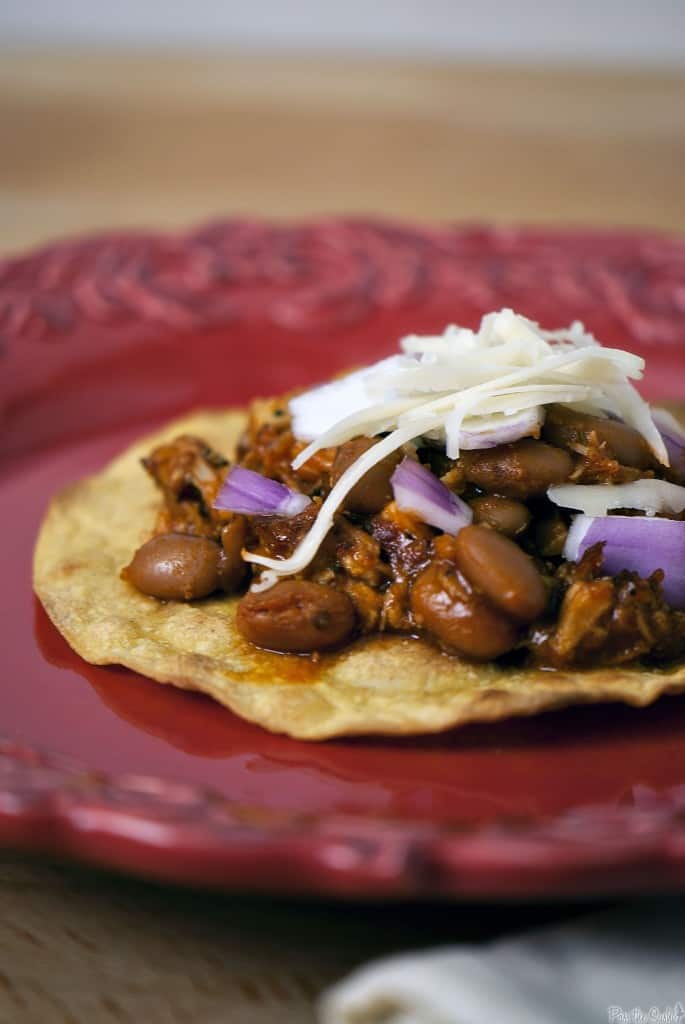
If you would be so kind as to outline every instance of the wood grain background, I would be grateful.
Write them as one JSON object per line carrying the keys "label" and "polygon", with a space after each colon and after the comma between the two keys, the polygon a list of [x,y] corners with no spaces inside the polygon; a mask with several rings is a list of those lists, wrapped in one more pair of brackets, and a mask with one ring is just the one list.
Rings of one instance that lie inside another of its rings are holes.
{"label": "wood grain background", "polygon": [[[373,213],[427,221],[467,220],[602,225],[639,225],[685,231],[685,74],[554,71],[319,59],[131,55],[74,53],[5,55],[0,59],[0,251],[10,253],[68,234],[115,226],[177,227],[220,214],[241,213],[288,218],[334,213]],[[359,906],[257,899],[180,891],[7,855],[0,859],[0,1024],[175,1024],[274,1024],[312,1022],[316,993],[361,961],[398,950],[492,936],[573,913],[569,907],[524,908]]]}
{"label": "wood grain background", "polygon": [[179,226],[222,213],[247,213],[288,218],[331,213],[375,213],[429,221],[474,220],[652,226],[674,231],[685,230],[685,73],[552,71],[306,58],[48,54],[3,55],[0,61],[0,245],[6,253],[68,233],[121,225]]}

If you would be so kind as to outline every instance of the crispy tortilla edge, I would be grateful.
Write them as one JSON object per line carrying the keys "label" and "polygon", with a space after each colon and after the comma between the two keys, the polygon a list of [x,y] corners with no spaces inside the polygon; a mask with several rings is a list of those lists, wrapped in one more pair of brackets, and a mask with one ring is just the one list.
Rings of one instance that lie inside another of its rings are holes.
{"label": "crispy tortilla edge", "polygon": [[70,645],[86,661],[100,665],[116,663],[162,683],[207,694],[237,714],[271,731],[314,740],[361,734],[410,735],[437,732],[474,722],[492,722],[515,716],[528,716],[576,704],[616,701],[643,707],[663,695],[685,692],[685,662],[662,670],[636,667],[584,671],[510,670],[493,665],[476,665],[442,653],[424,640],[390,635],[369,638],[319,660],[260,651],[247,644],[236,631],[234,620],[237,598],[211,598],[191,605],[160,602],[141,594],[119,578],[119,571],[151,531],[159,498],[139,463],[140,457],[163,440],[184,433],[194,433],[229,455],[244,425],[244,413],[232,411],[201,411],[181,418],[131,446],[99,473],[69,486],[52,499],[41,527],[34,554],[34,588],[51,620]]}

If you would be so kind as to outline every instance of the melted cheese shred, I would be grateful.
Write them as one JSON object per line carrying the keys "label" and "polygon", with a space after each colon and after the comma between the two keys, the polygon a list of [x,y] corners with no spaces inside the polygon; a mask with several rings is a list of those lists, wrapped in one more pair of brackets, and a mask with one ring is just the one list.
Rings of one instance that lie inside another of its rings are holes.
{"label": "melted cheese shred", "polygon": [[542,421],[545,405],[556,402],[598,415],[615,415],[642,433],[658,460],[668,466],[667,451],[647,405],[629,381],[642,378],[644,359],[623,350],[603,347],[577,322],[561,330],[548,331],[508,309],[484,317],[478,331],[451,326],[438,336],[409,336],[400,342],[402,353],[295,397],[289,404],[295,437],[310,442],[291,464],[297,470],[322,448],[337,446],[361,434],[372,437],[389,432],[355,461],[338,480],[323,503],[314,524],[289,559],[275,559],[244,551],[245,560],[270,570],[268,581],[302,572],[315,556],[347,494],[375,464],[410,441],[424,436],[444,444],[448,458],[459,458],[461,430],[477,431],[494,413],[510,417],[525,410],[537,410]]}

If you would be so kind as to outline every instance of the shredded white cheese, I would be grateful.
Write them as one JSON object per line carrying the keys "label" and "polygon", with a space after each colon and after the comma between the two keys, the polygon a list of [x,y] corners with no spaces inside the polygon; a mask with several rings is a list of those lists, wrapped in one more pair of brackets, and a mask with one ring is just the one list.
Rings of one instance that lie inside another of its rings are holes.
{"label": "shredded white cheese", "polygon": [[[266,569],[262,573],[258,580],[254,581],[249,588],[251,592],[256,593],[264,592],[272,587],[278,580],[278,574],[272,570]],[[247,557],[250,553],[245,550],[241,553],[244,560],[249,560]]]}
{"label": "shredded white cheese", "polygon": [[375,400],[371,395],[367,386],[371,375],[383,372],[384,368],[390,369],[401,357],[394,356],[373,366],[360,369],[293,398],[289,403],[293,432],[299,440],[308,441],[314,440],[324,432],[355,413],[368,408]]}
{"label": "shredded white cheese", "polygon": [[551,501],[561,507],[580,511],[590,516],[599,516],[616,509],[631,509],[640,510],[651,516],[661,513],[673,515],[679,515],[685,508],[685,487],[657,479],[639,479],[631,483],[586,485],[566,484],[553,485],[546,491]]}
{"label": "shredded white cheese", "polygon": [[348,493],[373,465],[405,444],[423,436],[445,443],[447,457],[457,459],[462,440],[488,428],[494,416],[512,417],[528,409],[538,413],[531,418],[531,433],[544,417],[544,406],[556,402],[599,415],[614,414],[643,434],[658,460],[668,466],[667,451],[646,404],[629,381],[642,378],[644,359],[620,349],[603,348],[579,321],[561,330],[547,331],[507,308],[484,317],[478,331],[451,326],[438,336],[408,336],[399,343],[402,353],[300,395],[289,402],[295,437],[310,442],[292,463],[297,469],[322,448],[339,445],[356,436],[388,433],[346,470],[324,502],[313,526],[290,558],[281,560],[246,553],[245,558],[282,576],[301,572],[313,558]]}

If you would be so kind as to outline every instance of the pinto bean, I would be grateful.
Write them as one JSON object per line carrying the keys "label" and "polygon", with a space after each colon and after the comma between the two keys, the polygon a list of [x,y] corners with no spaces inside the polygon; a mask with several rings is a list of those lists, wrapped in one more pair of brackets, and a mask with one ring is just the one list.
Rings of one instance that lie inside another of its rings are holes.
{"label": "pinto bean", "polygon": [[[345,509],[362,514],[376,514],[393,498],[389,479],[403,456],[398,452],[389,455],[372,467],[352,489],[345,499]],[[339,447],[330,472],[330,482],[332,487],[343,474],[361,455],[378,442],[377,438],[359,437],[346,442]]]}
{"label": "pinto bean", "polygon": [[568,452],[531,438],[526,438],[516,442],[481,451],[465,453],[462,457],[464,461],[466,479],[485,491],[511,498],[523,499],[544,494],[549,486],[567,480],[573,470],[573,461]]}
{"label": "pinto bean", "polygon": [[488,601],[475,590],[453,562],[439,559],[432,562],[417,578],[413,586],[410,598],[411,609],[417,625],[432,634],[446,650],[485,660],[497,657],[516,646],[517,632],[512,622],[490,605]]}
{"label": "pinto bean", "polygon": [[206,538],[183,534],[165,533],[154,537],[145,543],[136,551],[130,564],[123,571],[122,576],[143,593],[164,600],[191,600],[208,596],[219,587],[220,579],[219,566],[221,550],[215,542]]}
{"label": "pinto bean", "polygon": [[578,412],[559,405],[553,405],[548,408],[542,433],[544,438],[554,444],[574,451],[590,445],[592,433],[596,436],[598,442],[605,445],[608,454],[622,465],[645,470],[654,464],[654,458],[644,437],[637,431],[623,423],[609,419]]}
{"label": "pinto bean", "polygon": [[262,592],[248,592],[239,603],[236,622],[239,631],[246,639],[260,647],[283,652],[305,653],[335,647],[349,638],[355,626],[355,615],[352,603],[346,594],[325,585],[303,580],[285,580]]}
{"label": "pinto bean", "polygon": [[515,542],[495,531],[479,525],[471,525],[460,530],[456,537],[456,552],[458,565],[471,583],[486,596],[500,610],[519,622],[530,622],[541,614],[547,604],[547,592],[542,578],[532,561]]}
{"label": "pinto bean", "polygon": [[245,545],[247,537],[247,527],[243,517],[236,515],[222,528],[221,535],[222,548],[219,561],[219,568],[220,586],[226,593],[230,593],[238,589],[245,576],[246,570],[246,564],[242,558],[241,552]]}
{"label": "pinto bean", "polygon": [[536,520],[534,533],[537,552],[544,557],[557,557],[562,555],[568,532],[568,526],[559,510],[554,510],[546,517]]}
{"label": "pinto bean", "polygon": [[486,495],[473,499],[470,504],[474,514],[474,523],[479,524],[484,524],[507,536],[512,537],[522,533],[530,523],[531,516],[527,506],[515,500],[494,495]]}

